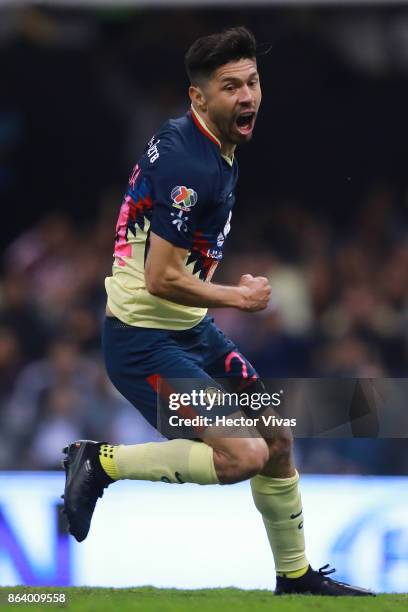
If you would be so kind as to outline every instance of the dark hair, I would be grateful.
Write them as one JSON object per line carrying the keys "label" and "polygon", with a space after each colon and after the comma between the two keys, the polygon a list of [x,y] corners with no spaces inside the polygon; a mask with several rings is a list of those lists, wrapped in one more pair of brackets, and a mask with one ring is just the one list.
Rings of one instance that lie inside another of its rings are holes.
{"label": "dark hair", "polygon": [[221,66],[231,61],[236,61],[247,58],[252,59],[256,57],[256,41],[254,36],[251,31],[244,27],[234,27],[221,32],[202,37],[196,40],[190,47],[185,56],[185,65],[187,73],[191,83],[195,83],[202,78],[209,78],[214,71]]}

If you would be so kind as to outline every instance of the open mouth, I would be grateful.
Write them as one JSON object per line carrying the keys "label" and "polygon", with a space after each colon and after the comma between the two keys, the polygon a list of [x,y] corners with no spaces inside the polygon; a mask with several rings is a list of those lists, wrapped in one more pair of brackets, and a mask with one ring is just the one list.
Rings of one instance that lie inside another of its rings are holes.
{"label": "open mouth", "polygon": [[235,123],[238,130],[241,134],[247,134],[251,132],[253,128],[255,119],[255,112],[248,111],[240,114],[237,118]]}

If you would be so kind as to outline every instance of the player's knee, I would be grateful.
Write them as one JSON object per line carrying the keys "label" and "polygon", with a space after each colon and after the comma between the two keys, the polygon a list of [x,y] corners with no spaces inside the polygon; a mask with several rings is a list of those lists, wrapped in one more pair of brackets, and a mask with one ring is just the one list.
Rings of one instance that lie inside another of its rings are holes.
{"label": "player's knee", "polygon": [[241,465],[245,479],[251,478],[262,471],[269,459],[269,450],[267,445],[262,438],[250,440],[248,445],[243,454],[241,460]]}
{"label": "player's knee", "polygon": [[266,442],[261,438],[242,439],[229,440],[230,444],[221,449],[214,449],[215,465],[218,476],[221,482],[225,484],[231,484],[249,479],[263,470],[269,458],[269,451]]}

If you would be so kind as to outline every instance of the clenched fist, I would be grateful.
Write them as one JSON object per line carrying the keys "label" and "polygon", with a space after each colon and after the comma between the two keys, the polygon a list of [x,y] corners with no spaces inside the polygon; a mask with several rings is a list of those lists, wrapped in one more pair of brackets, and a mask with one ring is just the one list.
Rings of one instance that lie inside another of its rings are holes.
{"label": "clenched fist", "polygon": [[239,309],[250,312],[254,312],[262,310],[267,307],[271,293],[271,287],[267,278],[263,277],[254,277],[249,274],[245,274],[240,279],[238,286],[242,296],[242,305]]}

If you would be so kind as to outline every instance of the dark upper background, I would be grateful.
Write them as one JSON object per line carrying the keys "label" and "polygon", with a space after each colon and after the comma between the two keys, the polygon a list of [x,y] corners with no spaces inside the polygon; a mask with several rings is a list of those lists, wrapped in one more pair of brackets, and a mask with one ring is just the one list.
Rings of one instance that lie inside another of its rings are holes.
{"label": "dark upper background", "polygon": [[[115,220],[129,173],[151,136],[168,117],[183,114],[189,107],[183,63],[184,50],[199,36],[232,25],[244,24],[253,29],[262,50],[271,44],[271,52],[258,58],[264,97],[252,144],[238,150],[240,178],[225,263],[215,280],[235,283],[242,272],[268,274],[274,287],[274,308],[252,318],[235,311],[217,311],[217,321],[253,360],[261,374],[283,376],[406,376],[408,336],[407,162],[408,158],[408,10],[400,8],[332,8],[171,10],[73,9],[28,8],[0,10],[0,179],[2,270],[0,278],[0,467],[53,467],[58,445],[71,437],[108,437],[124,441],[135,414],[109,388],[99,361],[99,333],[104,304],[103,277],[109,274]],[[406,447],[400,442],[337,441],[299,444],[299,460],[302,470],[404,473],[407,469]]]}
{"label": "dark upper background", "polygon": [[[6,229],[1,236],[3,245],[50,210],[64,210],[77,219],[91,219],[107,187],[123,187],[130,167],[141,153],[145,140],[172,113],[188,108],[187,83],[183,67],[183,53],[196,37],[235,23],[251,26],[260,43],[273,45],[269,54],[258,59],[265,98],[252,145],[238,151],[241,170],[239,193],[241,200],[267,209],[282,199],[298,199],[312,209],[344,224],[360,203],[362,194],[375,183],[392,183],[402,208],[407,184],[406,161],[407,157],[408,55],[408,12],[401,9],[308,9],[282,10],[101,10],[97,11],[32,9],[2,11],[0,37],[2,86],[0,92],[0,194]],[[245,206],[237,215],[245,216]]]}

